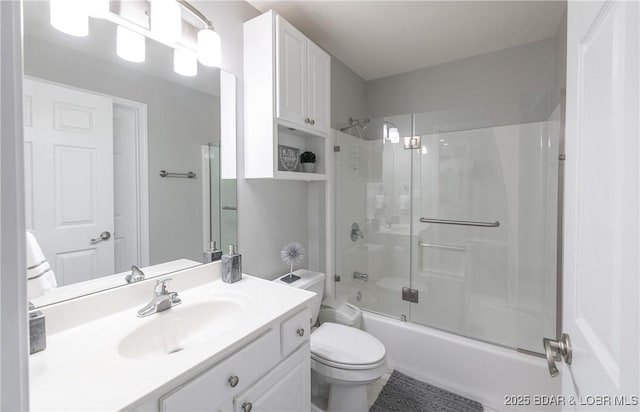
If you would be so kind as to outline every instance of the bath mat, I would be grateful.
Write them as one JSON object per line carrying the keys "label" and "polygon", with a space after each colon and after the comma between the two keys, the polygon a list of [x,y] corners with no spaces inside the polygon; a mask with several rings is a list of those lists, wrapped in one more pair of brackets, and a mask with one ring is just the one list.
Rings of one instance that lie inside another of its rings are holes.
{"label": "bath mat", "polygon": [[410,377],[394,370],[369,412],[481,412],[485,409],[480,403]]}

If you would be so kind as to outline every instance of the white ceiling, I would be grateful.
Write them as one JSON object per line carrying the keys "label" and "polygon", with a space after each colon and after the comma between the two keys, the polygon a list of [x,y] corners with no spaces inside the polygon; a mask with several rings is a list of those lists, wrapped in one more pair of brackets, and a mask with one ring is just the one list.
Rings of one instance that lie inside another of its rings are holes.
{"label": "white ceiling", "polygon": [[263,12],[272,9],[285,18],[315,42],[366,80],[384,77],[548,38],[555,35],[566,7],[566,1],[282,1],[248,0],[254,7]]}

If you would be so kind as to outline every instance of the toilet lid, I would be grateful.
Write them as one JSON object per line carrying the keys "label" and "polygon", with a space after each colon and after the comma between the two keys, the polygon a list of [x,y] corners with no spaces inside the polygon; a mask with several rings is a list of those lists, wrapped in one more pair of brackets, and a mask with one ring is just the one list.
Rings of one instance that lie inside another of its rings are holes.
{"label": "toilet lid", "polygon": [[385,347],[380,341],[371,335],[359,329],[335,323],[325,322],[311,335],[311,352],[313,357],[319,360],[323,359],[330,362],[345,365],[369,365],[378,363],[385,357]]}

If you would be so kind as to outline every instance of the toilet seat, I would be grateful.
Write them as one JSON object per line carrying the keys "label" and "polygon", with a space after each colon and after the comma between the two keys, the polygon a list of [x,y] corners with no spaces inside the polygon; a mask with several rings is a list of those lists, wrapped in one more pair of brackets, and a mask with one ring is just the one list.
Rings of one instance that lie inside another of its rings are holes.
{"label": "toilet seat", "polygon": [[346,370],[361,370],[376,369],[385,363],[385,347],[380,341],[371,335],[359,329],[329,322],[324,322],[311,336],[311,360],[326,366]]}

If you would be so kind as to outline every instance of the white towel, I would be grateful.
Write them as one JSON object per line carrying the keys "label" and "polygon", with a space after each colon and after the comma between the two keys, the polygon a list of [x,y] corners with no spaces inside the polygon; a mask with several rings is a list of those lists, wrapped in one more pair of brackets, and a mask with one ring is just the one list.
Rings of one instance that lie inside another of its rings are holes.
{"label": "white towel", "polygon": [[28,299],[30,300],[40,296],[57,287],[57,283],[55,275],[45,257],[36,239],[28,230],[26,233],[26,256],[27,268],[28,290]]}

